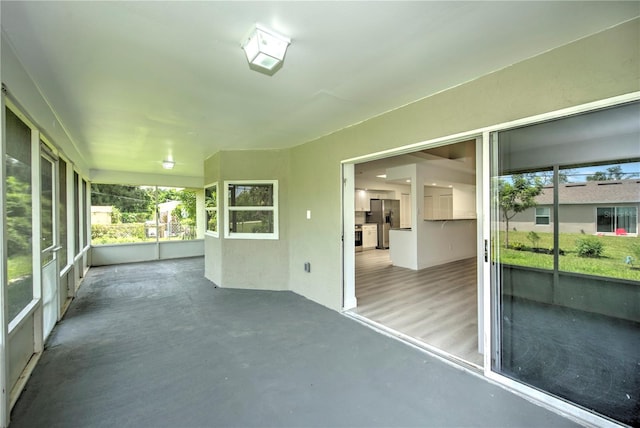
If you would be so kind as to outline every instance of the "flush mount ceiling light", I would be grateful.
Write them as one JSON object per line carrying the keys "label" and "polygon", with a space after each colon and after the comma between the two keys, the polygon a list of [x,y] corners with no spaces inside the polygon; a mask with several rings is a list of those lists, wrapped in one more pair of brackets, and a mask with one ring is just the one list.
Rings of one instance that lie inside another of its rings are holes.
{"label": "flush mount ceiling light", "polygon": [[175,164],[175,162],[170,160],[164,160],[162,163],[162,167],[165,169],[169,169],[169,170],[174,168]]}
{"label": "flush mount ceiling light", "polygon": [[260,25],[257,23],[248,36],[243,42],[241,46],[245,53],[251,69],[271,75],[281,68],[287,48],[290,43],[290,39]]}

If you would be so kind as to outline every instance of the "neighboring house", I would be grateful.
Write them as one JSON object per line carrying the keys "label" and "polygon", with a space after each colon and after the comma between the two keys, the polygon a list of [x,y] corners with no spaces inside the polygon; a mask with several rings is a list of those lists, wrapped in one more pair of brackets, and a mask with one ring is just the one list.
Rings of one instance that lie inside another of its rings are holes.
{"label": "neighboring house", "polygon": [[[559,191],[559,209],[560,231],[567,233],[601,234],[608,235],[637,235],[639,230],[638,217],[638,212],[640,208],[640,179],[628,179],[626,180],[594,181],[560,184]],[[553,206],[554,191],[552,187],[545,187],[540,195],[536,198],[537,206],[526,210],[516,215],[510,221],[510,228],[521,231],[552,232],[554,219]]]}
{"label": "neighboring house", "polygon": [[112,224],[112,220],[113,208],[112,206],[91,206],[91,224],[94,225],[99,224],[103,225],[107,225]]}
{"label": "neighboring house", "polygon": [[167,201],[169,202],[159,203],[158,206],[159,223],[165,227],[164,235],[166,235],[161,237],[169,237],[178,235],[181,231],[180,222],[180,218],[174,215],[174,211],[180,204],[181,206],[181,201]]}

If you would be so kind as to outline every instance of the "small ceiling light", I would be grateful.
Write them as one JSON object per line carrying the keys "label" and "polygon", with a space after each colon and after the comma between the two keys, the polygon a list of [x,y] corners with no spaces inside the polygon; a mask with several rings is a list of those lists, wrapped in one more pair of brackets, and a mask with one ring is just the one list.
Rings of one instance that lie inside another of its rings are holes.
{"label": "small ceiling light", "polygon": [[411,183],[411,180],[409,179],[406,180],[407,183]]}
{"label": "small ceiling light", "polygon": [[434,182],[433,181],[432,186],[436,186],[438,184]]}
{"label": "small ceiling light", "polygon": [[291,42],[290,39],[278,34],[271,30],[256,24],[249,35],[243,42],[241,46],[245,53],[252,69],[270,74],[275,73],[281,66],[288,46]]}
{"label": "small ceiling light", "polygon": [[387,177],[386,174],[382,174],[380,175],[376,175],[377,178],[385,178]]}
{"label": "small ceiling light", "polygon": [[174,168],[175,164],[175,162],[170,160],[164,160],[162,163],[162,167],[165,169],[169,169],[169,170]]}

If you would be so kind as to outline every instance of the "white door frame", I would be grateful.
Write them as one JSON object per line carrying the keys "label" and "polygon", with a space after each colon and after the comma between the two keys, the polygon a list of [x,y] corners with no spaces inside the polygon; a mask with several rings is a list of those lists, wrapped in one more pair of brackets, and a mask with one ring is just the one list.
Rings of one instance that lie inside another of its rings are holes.
{"label": "white door frame", "polygon": [[[51,168],[52,192],[51,199],[52,221],[52,245],[42,249],[41,256],[43,261],[45,255],[51,253],[52,260],[41,267],[42,293],[42,322],[43,342],[45,342],[48,336],[58,320],[59,310],[59,270],[57,252],[62,248],[59,246],[58,227],[59,216],[58,195],[58,158],[42,143],[39,151],[40,159],[39,173],[41,178],[44,167]],[[39,203],[42,204],[42,193],[44,189],[40,188],[40,192]],[[50,164],[45,165],[44,162],[50,162]],[[39,219],[42,221],[42,214]],[[51,309],[52,313],[48,313]]]}
{"label": "white door frame", "polygon": [[[342,161],[343,255],[343,311],[354,310],[357,306],[355,283],[355,250],[354,246],[355,234],[355,216],[354,212],[355,186],[355,164],[410,153],[429,148],[444,146],[470,140],[475,139],[476,161],[476,200],[477,228],[476,248],[477,266],[477,298],[478,320],[478,350],[482,353],[485,348],[485,332],[490,330],[484,320],[486,311],[484,310],[485,298],[485,278],[489,274],[485,272],[484,253],[484,240],[489,238],[485,234],[484,220],[488,221],[488,215],[484,215],[483,197],[485,190],[482,185],[484,176],[489,171],[485,166],[483,155],[483,134],[479,130],[431,140],[415,144]],[[441,350],[446,355],[447,351]]]}

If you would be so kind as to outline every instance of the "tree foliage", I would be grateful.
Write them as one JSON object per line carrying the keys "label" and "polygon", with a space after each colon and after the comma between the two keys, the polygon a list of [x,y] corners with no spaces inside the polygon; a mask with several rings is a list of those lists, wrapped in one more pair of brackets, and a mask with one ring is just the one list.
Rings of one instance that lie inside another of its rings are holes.
{"label": "tree foliage", "polygon": [[21,180],[14,176],[8,176],[6,180],[6,204],[5,211],[7,226],[7,239],[10,256],[21,254],[30,254],[31,250],[32,225],[31,188],[29,182]]}
{"label": "tree foliage", "polygon": [[521,174],[516,174],[512,176],[510,181],[504,180],[499,181],[498,189],[499,206],[506,225],[505,241],[505,245],[509,247],[509,222],[516,214],[536,205],[535,199],[542,191],[543,181],[540,177],[534,176],[525,176]]}
{"label": "tree foliage", "polygon": [[619,180],[627,178],[632,178],[638,175],[633,173],[625,173],[620,165],[608,167],[605,171],[597,171],[593,174],[586,177],[586,181],[598,181]]}
{"label": "tree foliage", "polygon": [[123,215],[123,221],[126,222],[128,217],[125,214],[140,213],[150,214],[155,211],[154,188],[145,188],[137,186],[130,186],[110,184],[92,184],[91,200],[91,204],[97,206],[112,206],[118,209]]}
{"label": "tree foliage", "polygon": [[[256,184],[252,185],[234,185],[230,186],[230,206],[261,207],[269,207],[274,205],[273,196],[273,185],[269,184]],[[232,211],[230,213],[230,227],[233,232],[241,232],[239,229],[240,224],[248,223],[252,224],[250,231],[242,229],[242,232],[259,233],[268,233],[273,231],[274,227],[274,220],[273,211],[268,210],[264,211]]]}

